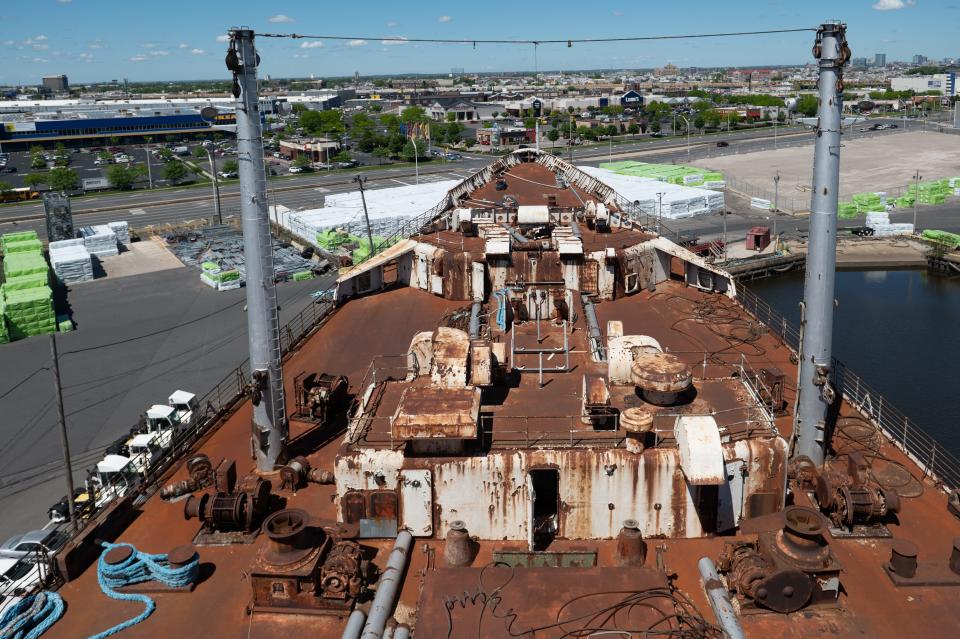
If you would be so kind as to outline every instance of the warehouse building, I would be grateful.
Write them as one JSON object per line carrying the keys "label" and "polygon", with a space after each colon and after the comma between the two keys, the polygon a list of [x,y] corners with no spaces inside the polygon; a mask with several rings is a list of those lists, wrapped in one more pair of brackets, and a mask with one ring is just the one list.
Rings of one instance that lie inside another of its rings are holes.
{"label": "warehouse building", "polygon": [[913,91],[916,93],[924,93],[930,91],[938,91],[941,95],[949,97],[957,95],[957,90],[956,73],[952,72],[938,74],[895,77],[891,79],[891,89],[895,91]]}

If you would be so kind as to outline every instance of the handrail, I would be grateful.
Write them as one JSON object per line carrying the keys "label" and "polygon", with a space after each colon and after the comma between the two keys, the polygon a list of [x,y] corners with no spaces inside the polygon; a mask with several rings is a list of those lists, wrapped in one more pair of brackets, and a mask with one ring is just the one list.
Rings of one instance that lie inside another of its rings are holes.
{"label": "handrail", "polygon": [[[884,433],[897,448],[918,465],[925,475],[930,477],[946,491],[960,488],[960,460],[929,434],[843,363],[834,356],[831,371],[831,384],[841,392],[845,400]],[[763,324],[797,355],[800,343],[800,332],[790,321],[755,294],[741,284],[737,288],[737,297],[744,309],[759,322]]]}

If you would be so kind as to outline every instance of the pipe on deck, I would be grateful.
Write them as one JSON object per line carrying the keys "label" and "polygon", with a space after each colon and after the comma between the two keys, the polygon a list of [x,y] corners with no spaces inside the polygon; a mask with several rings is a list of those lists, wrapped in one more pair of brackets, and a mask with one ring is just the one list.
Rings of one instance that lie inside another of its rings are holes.
{"label": "pipe on deck", "polygon": [[366,614],[361,610],[355,609],[348,619],[347,624],[341,636],[341,639],[358,639],[364,627],[366,619]]}
{"label": "pipe on deck", "polygon": [[398,596],[409,557],[413,542],[413,537],[409,531],[403,530],[397,536],[396,541],[380,578],[361,639],[382,639],[386,624],[390,617]]}
{"label": "pipe on deck", "polygon": [[603,346],[602,334],[596,314],[594,302],[583,296],[582,301],[584,309],[584,314],[588,327],[588,336],[590,341],[591,347],[599,361],[606,361],[606,356]]}
{"label": "pipe on deck", "polygon": [[410,639],[410,629],[408,625],[404,624],[399,624],[396,629],[394,635],[394,639]]}
{"label": "pipe on deck", "polygon": [[707,557],[702,557],[698,563],[698,567],[702,578],[704,590],[709,600],[718,623],[730,639],[745,639],[744,633],[735,612],[727,590],[720,578],[713,561]]}
{"label": "pipe on deck", "polygon": [[476,339],[479,337],[480,327],[480,315],[482,304],[480,300],[475,300],[472,305],[471,310],[471,314],[469,322],[469,339]]}

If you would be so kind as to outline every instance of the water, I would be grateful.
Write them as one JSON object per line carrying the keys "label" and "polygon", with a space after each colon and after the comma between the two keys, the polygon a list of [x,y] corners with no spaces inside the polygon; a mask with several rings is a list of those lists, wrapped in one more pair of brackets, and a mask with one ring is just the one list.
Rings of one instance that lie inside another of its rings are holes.
{"label": "water", "polygon": [[[960,353],[960,282],[929,275],[926,271],[901,270],[897,271],[842,271],[837,273],[835,294],[838,304],[835,317],[833,354],[954,454],[960,457],[960,424],[955,411]],[[803,273],[792,274],[751,282],[747,286],[795,324],[799,323],[799,304],[803,294]]]}

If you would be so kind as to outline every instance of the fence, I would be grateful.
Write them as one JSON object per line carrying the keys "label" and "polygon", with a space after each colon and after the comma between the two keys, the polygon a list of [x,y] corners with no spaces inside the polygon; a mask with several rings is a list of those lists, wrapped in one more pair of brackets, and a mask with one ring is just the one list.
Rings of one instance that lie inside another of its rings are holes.
{"label": "fence", "polygon": [[[873,422],[897,447],[920,467],[926,475],[937,481],[948,491],[960,487],[960,460],[914,422],[839,360],[834,358],[832,364],[832,383],[848,403]],[[756,319],[768,327],[770,331],[780,336],[783,342],[796,353],[800,346],[800,331],[757,295],[738,284],[737,297],[743,307]]]}

